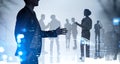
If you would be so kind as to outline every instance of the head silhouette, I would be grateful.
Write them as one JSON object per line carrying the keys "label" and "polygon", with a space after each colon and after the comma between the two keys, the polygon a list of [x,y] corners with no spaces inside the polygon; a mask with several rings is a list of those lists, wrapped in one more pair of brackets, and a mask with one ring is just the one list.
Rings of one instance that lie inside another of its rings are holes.
{"label": "head silhouette", "polygon": [[69,23],[69,21],[70,20],[66,19],[66,23]]}
{"label": "head silhouette", "polygon": [[51,19],[55,19],[56,18],[55,15],[51,15]]}
{"label": "head silhouette", "polygon": [[72,22],[75,22],[75,18],[71,18]]}
{"label": "head silhouette", "polygon": [[88,9],[84,9],[84,16],[90,16],[91,15],[91,11]]}
{"label": "head silhouette", "polygon": [[38,6],[38,4],[39,0],[24,0],[25,4],[27,5]]}
{"label": "head silhouette", "polygon": [[99,24],[99,22],[101,21],[97,20],[97,24]]}

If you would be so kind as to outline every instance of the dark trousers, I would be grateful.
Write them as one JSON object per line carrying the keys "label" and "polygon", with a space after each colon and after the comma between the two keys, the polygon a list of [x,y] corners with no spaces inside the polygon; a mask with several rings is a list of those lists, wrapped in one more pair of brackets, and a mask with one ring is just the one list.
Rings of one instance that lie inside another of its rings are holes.
{"label": "dark trousers", "polygon": [[[86,46],[86,57],[90,57],[90,45],[84,44],[80,44],[81,50],[81,57],[85,56],[84,55],[84,46]],[[88,30],[82,30],[82,37],[88,39],[86,40],[90,40],[90,31]]]}
{"label": "dark trousers", "polygon": [[116,60],[117,60],[117,56],[119,53],[118,49],[119,51],[118,47],[114,52],[114,55],[113,59]]}
{"label": "dark trousers", "polygon": [[85,49],[86,53],[86,57],[90,57],[90,46],[85,44],[82,44],[80,45],[81,49],[81,57],[85,56],[84,55],[84,46],[86,46],[86,51]]}
{"label": "dark trousers", "polygon": [[32,55],[30,58],[25,60],[20,63],[22,64],[38,64],[38,57],[36,55]]}
{"label": "dark trousers", "polygon": [[98,43],[96,42],[100,43],[100,32],[95,32],[95,42]]}
{"label": "dark trousers", "polygon": [[100,57],[100,42],[96,42],[95,45],[95,55],[96,57]]}

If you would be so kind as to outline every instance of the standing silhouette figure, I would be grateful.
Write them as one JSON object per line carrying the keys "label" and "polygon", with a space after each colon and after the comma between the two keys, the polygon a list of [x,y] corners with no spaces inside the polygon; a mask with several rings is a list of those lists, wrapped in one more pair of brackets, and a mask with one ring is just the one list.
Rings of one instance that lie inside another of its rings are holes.
{"label": "standing silhouette figure", "polygon": [[[45,30],[46,28],[44,21],[45,19],[45,14],[43,14],[42,13],[41,18],[39,21],[41,29],[41,30]],[[42,45],[43,43],[42,48],[42,52],[43,54],[47,54],[47,52],[45,50],[45,39],[42,39]]]}
{"label": "standing silhouette figure", "polygon": [[[42,59],[41,60],[42,64],[45,64],[45,54],[47,54],[47,52],[45,50],[45,39],[43,37],[42,42],[42,48],[41,53],[42,51],[41,57]],[[39,25],[40,23],[41,30],[45,30],[45,26],[46,27],[44,22],[45,18],[45,14],[41,14],[41,19],[39,21]]]}
{"label": "standing silhouette figure", "polygon": [[75,18],[72,18],[71,21],[73,22],[72,25],[72,34],[74,41],[74,45],[73,49],[77,49],[77,40],[76,42],[78,32],[77,29],[77,25],[75,23]]}
{"label": "standing silhouette figure", "polygon": [[[90,39],[90,30],[92,27],[92,21],[90,17],[89,16],[91,15],[91,11],[88,9],[84,9],[84,14],[85,18],[82,19],[82,23],[80,24],[76,22],[75,23],[82,28],[82,38],[84,38],[84,41],[89,41]],[[81,49],[81,57],[80,58],[83,62],[84,60],[84,53],[85,55],[84,50],[84,46],[86,46],[86,57],[90,57],[90,47],[89,42],[87,43],[83,43],[83,42],[82,40],[80,45]]]}
{"label": "standing silhouette figure", "polygon": [[95,25],[94,24],[95,34],[95,58],[99,57],[100,59],[100,30],[102,27],[100,24],[100,23],[99,19]]}
{"label": "standing silhouette figure", "polygon": [[[45,27],[48,28],[49,26],[49,30],[53,30],[61,26],[60,21],[57,20],[55,15],[51,15],[51,19],[50,23],[47,23],[49,24]],[[58,37],[56,38],[50,38],[50,52],[51,58],[51,62],[53,62],[52,58],[53,56],[53,47],[54,39],[56,41],[57,49],[57,54],[58,58],[57,61],[59,61],[59,53],[60,55],[59,46],[60,48],[59,43],[59,38]]]}
{"label": "standing silhouette figure", "polygon": [[39,57],[41,53],[42,43],[42,38],[51,37],[57,37],[58,35],[66,33],[66,29],[62,29],[58,28],[54,30],[48,31],[42,31],[37,18],[35,13],[33,9],[34,9],[35,6],[39,6],[38,5],[39,0],[24,0],[25,4],[25,7],[23,8],[18,12],[16,22],[14,36],[15,34],[15,39],[17,44],[17,48],[15,54],[16,57],[17,55],[20,59],[20,63],[23,64],[38,64],[38,57]]}
{"label": "standing silhouette figure", "polygon": [[71,24],[70,24],[68,19],[66,19],[65,28],[67,29],[66,38],[66,48],[69,48],[70,46],[70,42],[71,30],[72,27]]}

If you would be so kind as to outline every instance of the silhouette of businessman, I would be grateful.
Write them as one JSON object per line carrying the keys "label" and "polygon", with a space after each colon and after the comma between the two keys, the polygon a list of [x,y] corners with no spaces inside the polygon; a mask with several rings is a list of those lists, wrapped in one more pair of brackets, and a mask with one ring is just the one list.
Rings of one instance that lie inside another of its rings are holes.
{"label": "silhouette of businessman", "polygon": [[[88,9],[84,9],[84,16],[86,17],[82,19],[82,23],[80,24],[76,22],[75,23],[82,28],[82,37],[86,39],[84,40],[88,39],[86,40],[90,40],[90,30],[92,27],[92,20],[89,16],[91,15],[91,11]],[[84,61],[84,46],[86,46],[86,57],[90,57],[90,45],[85,43],[81,43],[80,45],[81,49],[81,55],[80,59],[83,61]]]}
{"label": "silhouette of businessman", "polygon": [[[44,64],[45,64],[45,54],[47,54],[47,52],[45,50],[45,39],[43,37],[42,42],[42,47],[41,54],[42,52],[41,56],[42,60],[41,58],[41,63]],[[39,23],[42,31],[43,29],[43,32],[46,28],[44,27],[46,27],[44,21],[45,23],[44,19],[45,21],[45,14],[41,14],[41,20],[40,18]]]}
{"label": "silhouette of businessman", "polygon": [[20,10],[17,15],[16,23],[15,27],[15,31],[14,33],[17,44],[17,49],[15,53],[15,55],[19,57],[20,59],[21,64],[38,64],[38,57],[39,57],[41,53],[42,43],[42,38],[49,37],[57,37],[57,35],[63,34],[67,32],[66,29],[62,29],[58,28],[54,30],[48,31],[42,31],[37,18],[35,12],[33,10],[35,6],[39,6],[38,5],[39,0],[24,0],[25,4],[25,7]]}
{"label": "silhouette of businessman", "polygon": [[66,19],[66,21],[65,25],[64,25],[67,30],[66,37],[66,48],[69,48],[70,46],[70,41],[71,31],[72,25],[70,24],[68,19]]}
{"label": "silhouette of businessman", "polygon": [[72,23],[73,21],[72,26],[72,34],[74,41],[74,45],[73,49],[77,49],[77,40],[76,42],[78,32],[77,29],[77,24],[76,26],[75,21],[76,23],[75,18],[71,18]]}
{"label": "silhouette of businessman", "polygon": [[[47,26],[45,27],[50,29],[48,30],[55,30],[56,28],[61,26],[59,19],[58,21],[55,15],[52,15],[50,17],[51,19],[50,24],[49,22]],[[55,38],[50,38],[50,51],[51,59],[50,59],[52,63],[53,50],[53,46],[54,40],[56,41],[57,49],[57,53],[58,59],[57,59],[59,62],[59,53],[60,55],[59,47],[60,49],[59,42],[59,37]]]}
{"label": "silhouette of businessman", "polygon": [[[45,19],[45,14],[41,14],[41,19],[39,21],[41,29],[42,30],[44,31],[46,28],[44,21]],[[47,54],[47,52],[45,50],[45,39],[42,39],[42,52],[43,54]]]}
{"label": "silhouette of businessman", "polygon": [[100,23],[99,19],[95,25],[94,24],[95,34],[95,58],[99,57],[100,59],[100,29],[102,28],[100,24]]}

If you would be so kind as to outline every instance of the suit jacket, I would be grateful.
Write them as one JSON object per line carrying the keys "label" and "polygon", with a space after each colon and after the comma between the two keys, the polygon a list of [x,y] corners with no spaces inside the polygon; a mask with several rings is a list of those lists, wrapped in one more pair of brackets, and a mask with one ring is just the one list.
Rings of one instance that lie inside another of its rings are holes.
{"label": "suit jacket", "polygon": [[82,24],[81,22],[82,30],[82,37],[86,38],[86,39],[90,40],[90,30],[92,27],[92,21],[90,17],[86,17],[82,19]]}
{"label": "suit jacket", "polygon": [[92,27],[92,22],[91,18],[87,17],[86,17],[82,19],[81,27],[82,25],[82,31],[83,31],[86,30],[84,31],[88,30],[89,31]]}
{"label": "suit jacket", "polygon": [[[32,52],[34,52],[34,55],[40,55],[41,51],[42,43],[42,38],[47,37],[57,37],[57,34],[55,30],[51,31],[42,31],[37,18],[36,17],[35,13],[33,12],[35,11],[31,11],[26,5],[24,8],[20,10],[17,16],[16,24],[15,29],[15,33],[14,31],[16,41],[17,43],[17,49],[15,55],[18,56],[19,54],[18,53],[19,51],[23,51],[23,54],[27,55]],[[23,40],[22,38],[21,41],[22,39],[21,43],[18,43],[17,38],[18,34],[23,34],[24,36]]]}
{"label": "suit jacket", "polygon": [[99,25],[101,24],[96,24],[94,25],[95,33],[100,33],[100,29],[103,28]]}

